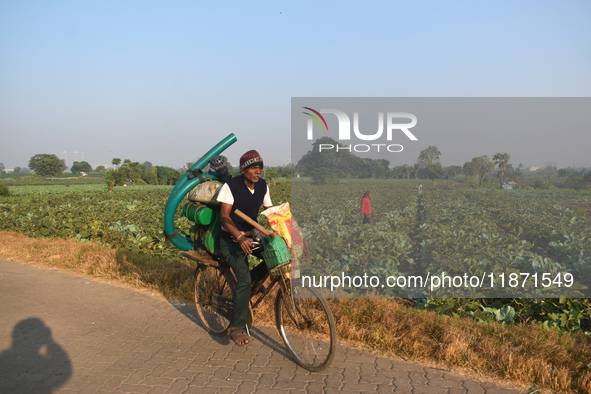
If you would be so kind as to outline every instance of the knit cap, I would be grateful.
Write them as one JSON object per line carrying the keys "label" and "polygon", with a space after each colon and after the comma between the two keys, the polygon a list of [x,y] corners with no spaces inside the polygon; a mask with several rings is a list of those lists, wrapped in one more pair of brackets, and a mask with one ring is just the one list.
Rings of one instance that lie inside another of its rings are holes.
{"label": "knit cap", "polygon": [[263,161],[259,154],[256,150],[249,150],[249,151],[242,155],[240,159],[240,170],[242,171],[254,165],[259,165],[263,168]]}

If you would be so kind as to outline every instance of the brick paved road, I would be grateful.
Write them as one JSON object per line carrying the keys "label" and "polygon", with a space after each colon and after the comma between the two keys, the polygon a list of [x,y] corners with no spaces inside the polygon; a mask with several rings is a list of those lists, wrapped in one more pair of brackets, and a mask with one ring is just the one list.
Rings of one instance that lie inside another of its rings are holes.
{"label": "brick paved road", "polygon": [[246,348],[232,345],[227,338],[210,337],[197,323],[191,306],[175,305],[158,298],[131,290],[55,271],[0,260],[0,392],[29,392],[90,393],[99,392],[182,393],[320,392],[473,393],[510,393],[519,391],[504,389],[494,384],[480,382],[440,369],[425,367],[373,355],[340,345],[334,362],[327,370],[313,374],[297,366],[286,353],[274,327],[253,329],[254,341]]}

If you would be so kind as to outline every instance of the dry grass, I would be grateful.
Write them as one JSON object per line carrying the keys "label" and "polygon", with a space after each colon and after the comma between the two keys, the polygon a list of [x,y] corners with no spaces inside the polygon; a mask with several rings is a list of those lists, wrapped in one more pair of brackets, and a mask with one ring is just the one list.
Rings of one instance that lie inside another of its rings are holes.
{"label": "dry grass", "polygon": [[337,319],[339,335],[344,338],[364,343],[376,349],[394,354],[404,355],[415,360],[426,360],[451,367],[459,367],[488,376],[566,392],[573,390],[586,393],[591,392],[591,371],[588,365],[591,361],[591,339],[581,334],[575,335],[541,328],[533,325],[522,326],[478,323],[464,318],[453,318],[439,315],[435,313],[410,309],[403,300],[383,299],[333,300],[331,306]]}
{"label": "dry grass", "polygon": [[[329,301],[337,322],[339,337],[380,352],[462,369],[492,377],[564,392],[574,391],[591,393],[591,338],[552,330],[548,331],[534,325],[520,326],[477,323],[464,318],[452,318],[410,308],[408,301],[393,299],[335,299]],[[0,232],[0,258],[61,269],[154,291],[172,300],[188,301],[192,299],[192,281],[193,263],[181,260],[163,260],[148,256],[113,250],[94,244],[58,239],[33,239],[17,233]],[[272,323],[274,319],[272,304],[275,297],[267,297],[265,304],[258,308],[257,318]]]}
{"label": "dry grass", "polygon": [[157,292],[170,299],[187,301],[192,299],[192,276],[195,265],[185,260],[159,259],[151,256],[130,252],[112,249],[92,243],[84,243],[56,238],[48,239],[31,238],[21,234],[12,232],[0,232],[0,258],[30,264],[41,265],[69,271]]}

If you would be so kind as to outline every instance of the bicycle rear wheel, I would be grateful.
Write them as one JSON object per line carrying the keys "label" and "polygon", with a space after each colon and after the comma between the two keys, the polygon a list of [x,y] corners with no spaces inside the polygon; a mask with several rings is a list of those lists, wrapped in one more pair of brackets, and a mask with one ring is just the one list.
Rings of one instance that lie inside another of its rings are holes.
{"label": "bicycle rear wheel", "polygon": [[207,265],[199,265],[195,273],[194,288],[195,305],[198,317],[206,330],[215,335],[222,336],[226,334],[231,322],[232,317],[234,289],[230,285],[225,273],[216,267]]}
{"label": "bicycle rear wheel", "polygon": [[314,372],[323,370],[330,364],[336,351],[337,336],[334,318],[326,300],[321,297],[317,291],[311,288],[295,287],[293,297],[291,288],[288,283],[278,292],[275,304],[276,326],[289,352],[300,366]]}

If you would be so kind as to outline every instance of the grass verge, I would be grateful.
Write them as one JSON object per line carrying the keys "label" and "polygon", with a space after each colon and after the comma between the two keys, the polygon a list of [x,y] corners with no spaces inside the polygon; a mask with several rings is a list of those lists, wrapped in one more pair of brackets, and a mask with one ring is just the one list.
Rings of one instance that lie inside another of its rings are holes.
{"label": "grass verge", "polygon": [[0,232],[0,258],[24,263],[56,268],[111,281],[159,293],[170,300],[188,301],[192,300],[192,275],[196,265],[186,260],[176,259],[164,259],[134,252],[113,249],[93,243],[53,238],[32,238],[19,233],[11,232]]}
{"label": "grass verge", "polygon": [[[417,361],[431,362],[522,384],[564,392],[591,392],[591,338],[583,335],[547,330],[535,325],[508,325],[496,323],[483,324],[466,319],[442,316],[434,312],[412,309],[408,301],[397,299],[334,299],[329,301],[336,319],[339,337],[383,353],[399,355]],[[120,251],[93,244],[60,239],[39,239],[12,232],[0,232],[0,258],[25,263],[52,267],[125,284],[159,293],[168,299],[186,302],[192,300],[192,277],[194,263],[180,259],[166,260],[130,252]],[[263,312],[260,317],[273,321],[271,314]]]}

